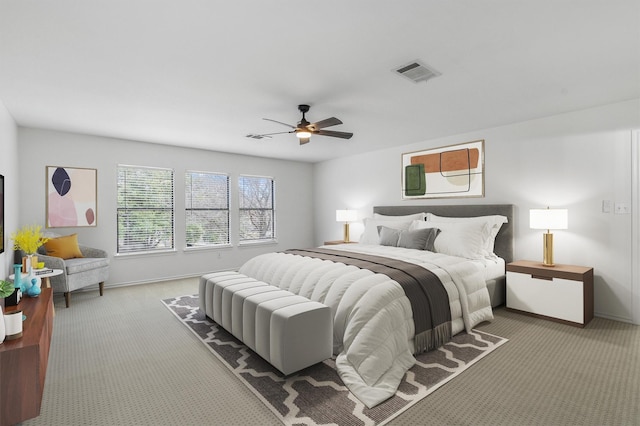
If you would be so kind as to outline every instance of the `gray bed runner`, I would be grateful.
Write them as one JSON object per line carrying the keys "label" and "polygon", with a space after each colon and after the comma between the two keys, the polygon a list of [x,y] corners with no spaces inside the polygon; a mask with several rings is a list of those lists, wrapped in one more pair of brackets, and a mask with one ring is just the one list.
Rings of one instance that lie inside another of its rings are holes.
{"label": "gray bed runner", "polygon": [[438,277],[432,272],[418,265],[394,259],[358,253],[318,248],[312,249],[296,249],[286,250],[285,253],[342,263],[385,275],[400,284],[411,304],[415,329],[415,354],[437,348],[451,339],[451,316],[449,300],[446,290]]}

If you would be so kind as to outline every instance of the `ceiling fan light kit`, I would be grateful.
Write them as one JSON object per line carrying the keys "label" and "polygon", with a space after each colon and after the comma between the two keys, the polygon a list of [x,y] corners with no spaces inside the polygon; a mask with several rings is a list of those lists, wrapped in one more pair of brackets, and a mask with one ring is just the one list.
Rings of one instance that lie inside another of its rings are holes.
{"label": "ceiling fan light kit", "polygon": [[247,134],[246,137],[256,139],[269,138],[273,135],[288,133],[294,133],[299,140],[300,145],[308,143],[312,135],[316,135],[334,137],[345,139],[350,139],[354,133],[328,130],[321,130],[327,127],[343,124],[342,121],[334,117],[329,118],[313,123],[307,122],[305,115],[309,110],[311,106],[304,104],[299,104],[298,109],[302,114],[302,120],[295,126],[268,118],[264,118],[264,120],[271,121],[288,127],[294,130],[284,132],[280,132],[264,134]]}

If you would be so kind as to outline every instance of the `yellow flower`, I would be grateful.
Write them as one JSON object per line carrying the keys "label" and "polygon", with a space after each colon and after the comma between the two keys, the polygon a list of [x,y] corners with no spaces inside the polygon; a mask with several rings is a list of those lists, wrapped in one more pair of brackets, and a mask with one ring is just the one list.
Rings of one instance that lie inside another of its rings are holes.
{"label": "yellow flower", "polygon": [[35,254],[38,248],[48,241],[48,238],[44,238],[41,233],[41,225],[27,225],[11,235],[14,242],[14,250],[19,249],[28,254]]}

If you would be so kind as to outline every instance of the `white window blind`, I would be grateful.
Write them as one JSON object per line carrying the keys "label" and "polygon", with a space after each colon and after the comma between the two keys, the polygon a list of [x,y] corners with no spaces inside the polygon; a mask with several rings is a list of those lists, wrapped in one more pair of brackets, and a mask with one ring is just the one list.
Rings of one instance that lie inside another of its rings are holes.
{"label": "white window blind", "polygon": [[229,179],[226,174],[191,171],[187,171],[185,175],[186,237],[186,243],[188,247],[203,247],[229,244]]}
{"label": "white window blind", "polygon": [[239,241],[249,241],[272,240],[276,238],[275,229],[275,205],[274,201],[275,185],[273,178],[269,177],[251,176],[239,176]]}
{"label": "white window blind", "polygon": [[118,208],[117,212],[118,230],[118,253],[136,253],[160,251],[174,248],[174,173],[171,169],[118,165]]}

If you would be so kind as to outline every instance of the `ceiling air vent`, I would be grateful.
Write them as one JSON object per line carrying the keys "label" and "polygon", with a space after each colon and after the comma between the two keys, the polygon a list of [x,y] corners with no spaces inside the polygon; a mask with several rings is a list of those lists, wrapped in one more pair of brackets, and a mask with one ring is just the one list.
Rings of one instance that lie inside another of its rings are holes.
{"label": "ceiling air vent", "polygon": [[415,83],[426,81],[430,79],[441,75],[441,73],[417,61],[412,62],[399,68],[394,70],[395,72],[404,77],[409,79]]}

